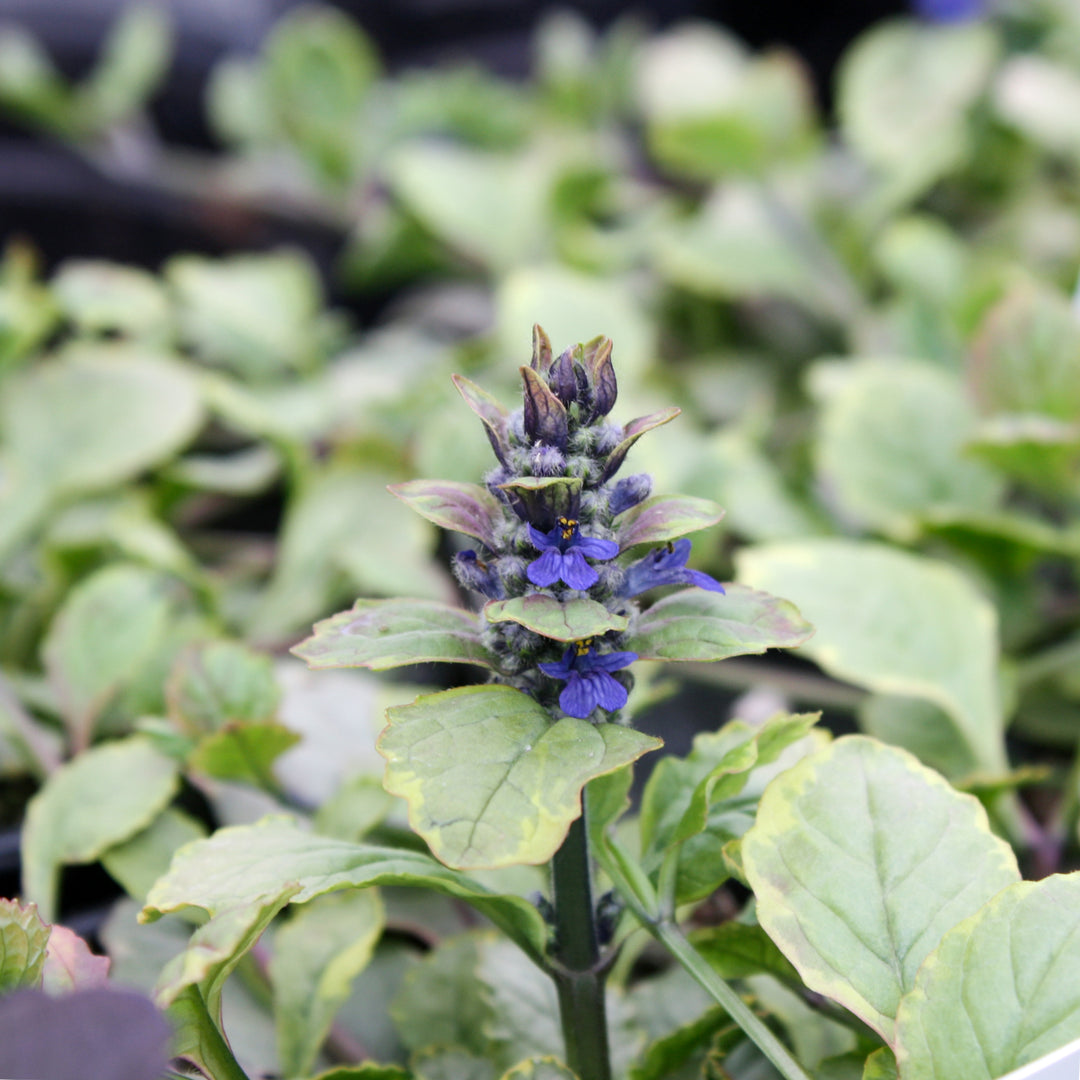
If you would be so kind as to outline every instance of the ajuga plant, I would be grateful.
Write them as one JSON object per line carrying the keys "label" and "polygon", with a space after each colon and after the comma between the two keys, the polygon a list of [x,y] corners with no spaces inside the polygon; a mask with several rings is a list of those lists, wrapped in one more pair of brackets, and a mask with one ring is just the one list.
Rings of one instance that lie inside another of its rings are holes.
{"label": "ajuga plant", "polygon": [[[538,960],[557,982],[568,1065],[584,1080],[601,1080],[610,1075],[603,983],[610,963],[611,898],[601,918],[593,885],[594,860],[581,796],[588,782],[621,771],[660,743],[632,729],[626,710],[637,660],[713,660],[802,642],[810,630],[789,604],[744,588],[724,585],[687,565],[692,543],[683,535],[718,523],[724,510],[705,499],[653,494],[649,475],[620,473],[638,438],[679,415],[674,406],[619,426],[607,419],[618,399],[611,340],[604,336],[555,354],[547,334],[536,326],[530,365],[521,367],[522,406],[511,412],[468,378],[454,377],[457,389],[482,422],[497,461],[482,485],[416,479],[389,489],[427,519],[476,542],[453,557],[455,576],[481,612],[424,601],[358,601],[354,609],[318,625],[312,638],[294,650],[314,667],[361,665],[377,669],[423,661],[460,661],[486,670],[488,682],[424,696],[411,705],[392,709],[378,748],[388,762],[385,787],[409,802],[410,823],[444,864],[461,870],[551,861],[551,894],[539,906],[549,927]],[[682,588],[642,612],[642,599],[669,585]]]}
{"label": "ajuga plant", "polygon": [[[161,982],[165,1002],[196,991],[196,1008],[216,1014],[223,970],[280,908],[337,889],[384,884],[423,886],[468,901],[515,941],[556,984],[567,1065],[582,1080],[607,1080],[611,1073],[604,985],[629,927],[639,920],[664,942],[787,1078],[806,1075],[768,1028],[693,950],[675,926],[675,905],[703,894],[679,854],[683,844],[702,833],[714,797],[737,795],[754,765],[773,761],[784,747],[805,735],[814,717],[782,717],[759,732],[743,725],[694,789],[677,778],[649,851],[639,859],[617,841],[610,827],[627,807],[632,763],[662,743],[630,726],[632,667],[637,660],[714,660],[801,643],[811,630],[789,603],[736,584],[724,585],[687,565],[691,542],[683,535],[718,523],[724,511],[706,499],[652,493],[648,475],[620,473],[637,439],[679,414],[675,407],[618,426],[607,419],[618,398],[611,341],[602,337],[555,355],[543,330],[535,329],[531,364],[522,368],[523,406],[511,412],[469,379],[455,378],[457,388],[485,427],[497,462],[481,484],[415,479],[390,490],[433,523],[471,538],[452,560],[467,603],[459,606],[419,599],[359,600],[352,609],[324,621],[294,651],[314,668],[361,667],[377,670],[429,662],[472,665],[484,681],[429,694],[391,710],[377,746],[386,761],[384,787],[408,803],[409,823],[432,852],[329,841],[278,821],[222,833],[184,851],[150,894],[144,918],[197,905],[214,915]],[[533,899],[497,894],[464,872],[519,864],[550,865],[549,891]],[[597,896],[597,873],[615,886],[611,894]],[[722,868],[703,886],[706,893],[731,874]],[[705,862],[721,868],[719,841]],[[241,905],[235,891],[242,880],[248,899]]]}

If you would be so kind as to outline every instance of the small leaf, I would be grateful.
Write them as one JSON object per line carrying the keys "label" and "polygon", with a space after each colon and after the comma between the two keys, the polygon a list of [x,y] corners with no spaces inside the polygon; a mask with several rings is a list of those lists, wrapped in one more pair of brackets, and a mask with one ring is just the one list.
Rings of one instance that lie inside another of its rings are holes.
{"label": "small leaf", "polygon": [[997,669],[998,658],[997,617],[994,608],[963,574],[947,563],[872,543],[837,539],[819,539],[743,549],[736,559],[740,580],[792,597],[816,628],[805,651],[833,675],[878,692],[927,699],[942,708],[949,716],[980,767],[994,774],[1007,770]]}
{"label": "small leaf", "polygon": [[867,1057],[862,1075],[862,1080],[898,1080],[897,1062],[893,1053],[888,1047],[882,1047],[872,1053]]}
{"label": "small leaf", "polygon": [[803,644],[815,631],[788,601],[735,584],[725,586],[726,595],[694,588],[679,591],[655,603],[641,616],[626,643],[643,660],[713,661],[740,655],[764,653],[768,648],[794,647]]}
{"label": "small leaf", "polygon": [[91,335],[117,332],[150,341],[165,341],[170,333],[171,315],[167,298],[158,280],[146,270],[102,261],[71,259],[63,263],[51,283],[52,292],[66,315],[82,333]]}
{"label": "small leaf", "polygon": [[377,744],[387,761],[386,789],[409,800],[410,823],[443,862],[458,869],[545,863],[560,845],[572,821],[581,814],[581,790],[589,780],[612,771],[661,745],[657,740],[616,724],[595,725],[566,716],[553,724],[546,710],[522,692],[505,686],[463,687],[422,697],[412,704],[388,710],[389,725]]}
{"label": "small leaf", "polygon": [[178,852],[167,875],[153,887],[140,918],[150,922],[164,914],[199,907],[212,916],[236,906],[257,906],[282,891],[297,904],[340,888],[379,885],[400,885],[427,888],[468,902],[486,915],[534,958],[542,956],[547,936],[547,928],[534,905],[516,896],[500,896],[462,874],[449,870],[428,856],[409,851],[349,843],[309,834],[287,819],[272,816],[255,825],[221,829],[206,840],[190,844]]}
{"label": "small leaf", "polygon": [[489,548],[495,549],[495,530],[503,517],[502,508],[497,499],[479,485],[449,481],[414,480],[390,485],[389,490],[416,512],[442,528],[466,534],[479,540]]}
{"label": "small leaf", "polygon": [[203,737],[193,749],[187,759],[188,766],[195,771],[218,779],[235,781],[257,785],[267,790],[276,789],[272,768],[277,758],[301,741],[301,736],[278,722],[261,723],[229,723],[220,729]]}
{"label": "small leaf", "polygon": [[1019,877],[1013,850],[990,832],[985,811],[974,797],[960,794],[909,754],[861,736],[848,736],[800,762],[773,781],[762,796],[755,825],[741,839],[743,865],[756,897],[758,920],[796,968],[807,986],[847,1007],[890,1042],[894,1036],[894,1019],[902,996],[912,989],[918,968],[949,929]]}
{"label": "small leaf", "polygon": [[681,413],[681,408],[670,406],[655,413],[633,420],[624,426],[621,440],[611,452],[605,462],[601,478],[606,480],[616,473],[623,463],[631,447],[645,433],[671,421]]}
{"label": "small leaf", "polygon": [[568,433],[568,421],[566,408],[547,385],[546,381],[531,368],[522,366],[520,370],[524,391],[524,428],[527,436],[534,442],[539,442],[562,449],[566,444]]}
{"label": "small leaf", "polygon": [[94,955],[85,941],[66,926],[54,925],[49,936],[48,949],[42,974],[42,988],[52,996],[106,985],[110,967],[110,957]]}
{"label": "small leaf", "polygon": [[36,905],[32,903],[23,908],[16,900],[0,899],[0,996],[20,987],[37,987],[41,983],[51,928],[43,923],[38,914]]}
{"label": "small leaf", "polygon": [[381,901],[373,891],[334,894],[316,899],[296,912],[275,935],[270,973],[274,991],[274,1009],[278,1039],[278,1055],[284,1076],[299,1076],[309,1073],[340,1005],[348,998],[354,977],[367,965],[383,928],[384,916]]}
{"label": "small leaf", "polygon": [[453,375],[452,381],[467,404],[483,423],[493,449],[500,462],[505,465],[509,448],[507,430],[509,411],[491,395],[469,379],[459,375]]}
{"label": "small leaf", "polygon": [[[983,1080],[987,1077],[1000,1077],[1080,1038],[1080,874],[1073,873],[1008,886],[948,932],[920,969],[914,986],[901,1003],[896,1026],[896,1050],[900,1074],[907,1080]],[[1031,1075],[1053,1076],[1050,1068]]]}
{"label": "small leaf", "polygon": [[170,801],[178,786],[177,763],[161,754],[144,738],[135,736],[103,744],[85,752],[54,773],[28,804],[23,836],[24,895],[37,902],[45,918],[52,918],[56,908],[57,873],[61,865],[94,861],[110,848],[145,828]]}
{"label": "small leaf", "polygon": [[377,670],[424,662],[456,662],[491,667],[491,659],[481,642],[476,616],[465,610],[436,602],[419,600],[361,600],[352,609],[315,624],[314,635],[290,650],[314,669],[350,667],[364,667]]}
{"label": "small leaf", "polygon": [[597,601],[582,596],[562,602],[544,593],[533,593],[522,597],[486,603],[483,609],[484,617],[491,623],[511,621],[552,640],[567,642],[600,635],[612,630],[625,630],[628,624],[628,618],[613,613]]}
{"label": "small leaf", "polygon": [[173,666],[166,688],[169,717],[182,731],[194,735],[212,734],[229,725],[265,722],[274,718],[280,699],[280,691],[276,683],[270,658],[233,641],[217,641],[191,646],[182,652]]}
{"label": "small leaf", "polygon": [[43,646],[43,656],[48,677],[62,704],[65,722],[77,747],[88,744],[95,720],[118,691],[135,676],[141,666],[149,660],[165,634],[171,607],[162,576],[134,565],[115,564],[95,572],[72,589],[50,627]]}
{"label": "small leaf", "polygon": [[769,974],[792,986],[799,986],[799,974],[760,926],[731,920],[692,933],[689,938],[692,945],[724,980],[740,979],[759,974]]}
{"label": "small leaf", "polygon": [[639,544],[659,544],[717,524],[724,517],[724,510],[711,500],[686,496],[655,496],[620,515],[616,523],[620,548],[624,550]]}

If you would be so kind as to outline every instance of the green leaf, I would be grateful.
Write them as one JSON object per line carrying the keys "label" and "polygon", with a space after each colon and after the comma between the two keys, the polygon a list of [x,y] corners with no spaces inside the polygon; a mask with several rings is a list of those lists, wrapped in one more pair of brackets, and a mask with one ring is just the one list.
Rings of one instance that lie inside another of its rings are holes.
{"label": "green leaf", "polygon": [[455,662],[491,667],[491,657],[482,644],[476,616],[468,611],[437,602],[417,600],[361,600],[350,611],[342,612],[316,624],[313,635],[290,650],[314,669],[362,667],[378,670],[424,662]]}
{"label": "green leaf", "polygon": [[626,630],[628,618],[613,613],[597,601],[582,596],[561,602],[544,593],[533,593],[523,597],[489,602],[482,608],[487,621],[494,623],[511,621],[552,640],[567,642],[602,635],[611,630]]}
{"label": "green leaf", "polygon": [[394,798],[385,791],[378,777],[359,774],[342,782],[334,793],[319,807],[314,820],[314,827],[320,834],[342,840],[358,842],[387,816],[395,804]]}
{"label": "green leaf", "polygon": [[354,977],[367,966],[383,928],[384,912],[377,893],[366,891],[334,894],[318,898],[297,911],[276,934],[270,970],[274,993],[274,1009],[278,1040],[278,1054],[284,1076],[301,1076],[309,1073],[340,1005],[348,998]]}
{"label": "green leaf", "polygon": [[550,859],[581,811],[581,790],[588,781],[618,768],[662,744],[657,740],[616,724],[595,725],[566,716],[553,724],[546,710],[522,692],[505,686],[463,687],[421,697],[415,703],[388,709],[389,724],[377,746],[387,760],[386,789],[407,799],[411,824],[445,864],[463,869],[542,863]]}
{"label": "green leaf", "polygon": [[13,21],[0,30],[0,99],[7,110],[67,137],[75,133],[71,90],[36,37]]}
{"label": "green leaf", "polygon": [[79,86],[75,102],[82,125],[91,130],[98,131],[126,120],[144,105],[167,74],[172,54],[171,24],[165,9],[153,4],[136,4],[122,8],[104,43],[101,56],[87,80]]}
{"label": "green leaf", "polygon": [[310,1080],[411,1080],[412,1074],[404,1066],[367,1061],[356,1065],[338,1066],[314,1075]]}
{"label": "green leaf", "polygon": [[503,519],[502,505],[487,489],[475,484],[447,481],[413,480],[389,486],[389,490],[411,508],[439,527],[473,536],[490,548],[495,549],[495,530]]}
{"label": "green leaf", "polygon": [[724,515],[724,510],[711,500],[686,496],[655,496],[619,515],[616,525],[620,547],[624,550],[638,544],[659,544],[717,524]]}
{"label": "green leaf", "polygon": [[1053,153],[1076,157],[1080,152],[1080,80],[1071,66],[1033,52],[1024,51],[1011,57],[1000,68],[993,89],[993,104],[1001,119],[1019,130],[1039,146]]}
{"label": "green leaf", "polygon": [[670,406],[654,413],[635,419],[624,425],[621,440],[611,452],[605,462],[602,477],[607,479],[614,475],[622,465],[630,449],[642,435],[675,419],[682,412],[677,406]]}
{"label": "green leaf", "polygon": [[195,435],[204,418],[195,379],[178,363],[138,345],[115,343],[96,345],[82,343],[69,346],[60,358],[40,363],[8,380],[0,405],[0,423],[11,457],[55,497],[113,487],[168,459]]}
{"label": "green leaf", "polygon": [[959,508],[985,512],[994,508],[1002,493],[1002,484],[991,470],[965,453],[965,444],[975,429],[975,414],[958,379],[948,372],[918,361],[862,359],[821,365],[812,372],[811,385],[823,403],[815,457],[821,483],[833,494],[842,515],[906,541],[917,537],[920,515],[942,508]]}
{"label": "green leaf", "polygon": [[740,655],[764,653],[768,648],[794,647],[803,644],[814,631],[791,602],[736,584],[727,584],[725,595],[696,588],[678,591],[656,602],[640,616],[626,644],[643,660],[713,661]]}
{"label": "green leaf", "polygon": [[577,1080],[576,1075],[562,1062],[555,1057],[549,1056],[538,1056],[526,1059],[504,1073],[501,1080]]}
{"label": "green leaf", "polygon": [[296,9],[276,23],[265,47],[265,82],[270,104],[282,129],[308,153],[314,166],[329,180],[338,184],[348,181],[356,170],[360,111],[378,74],[380,65],[374,46],[355,21],[330,6],[311,6]]}
{"label": "green leaf", "polygon": [[93,747],[54,773],[28,804],[23,836],[23,875],[24,895],[37,903],[46,920],[55,916],[58,869],[65,864],[92,862],[113,846],[146,828],[169,802],[178,788],[177,763],[156,751],[146,739],[136,736]]}
{"label": "green leaf", "polygon": [[278,641],[360,593],[379,596],[415,596],[444,600],[453,596],[451,578],[431,557],[436,540],[434,529],[386,491],[387,475],[378,471],[341,464],[308,472],[300,495],[288,505],[274,575],[249,620],[253,635],[260,641]]}
{"label": "green leaf", "polygon": [[997,774],[1007,769],[1002,732],[1002,711],[997,678],[998,649],[996,613],[991,605],[958,570],[943,562],[898,551],[880,544],[834,539],[822,539],[744,549],[736,558],[739,580],[792,597],[815,626],[815,634],[804,650],[832,675],[880,693],[922,698],[935,703],[947,713],[980,767]]}
{"label": "green leaf", "polygon": [[296,904],[340,888],[397,885],[427,888],[468,902],[497,925],[537,960],[545,948],[547,928],[535,907],[520,897],[498,895],[462,874],[447,869],[429,856],[407,851],[348,843],[306,833],[290,820],[272,816],[255,825],[222,829],[206,840],[187,846],[177,853],[169,872],[152,889],[140,919],[150,922],[164,914],[196,906],[212,916],[236,906],[256,907],[270,897],[283,892]]}
{"label": "green leaf", "polygon": [[1014,415],[1002,414],[986,419],[976,427],[968,443],[969,452],[1004,474],[1049,496],[1056,501],[1075,492],[1077,467],[1080,462],[1080,423],[1069,423],[1041,415]]}
{"label": "green leaf", "polygon": [[51,626],[42,649],[47,676],[60,701],[66,725],[77,748],[88,744],[95,720],[118,692],[134,678],[143,664],[150,660],[166,633],[171,607],[162,576],[137,566],[116,564],[97,571],[71,590]]}
{"label": "green leaf", "polygon": [[182,811],[168,806],[152,823],[132,836],[102,853],[100,861],[109,874],[122,885],[129,896],[144,899],[157,879],[165,874],[176,851],[185,844],[204,837],[206,832],[202,823]]}
{"label": "green leaf", "polygon": [[176,1058],[194,1063],[204,1074],[218,1080],[247,1080],[246,1074],[237,1063],[228,1044],[209,1014],[205,1003],[196,988],[192,987],[183,992],[168,1008],[166,1014],[174,1029],[171,1051]]}
{"label": "green leaf", "polygon": [[386,178],[393,192],[429,229],[450,246],[488,266],[503,272],[544,253],[550,245],[549,201],[554,162],[535,153],[512,155],[489,152],[451,143],[415,142],[400,147],[386,162]]}
{"label": "green leaf", "polygon": [[325,330],[316,322],[322,300],[316,268],[303,256],[291,253],[240,255],[218,260],[196,255],[175,256],[165,267],[165,277],[175,296],[181,337],[208,362],[228,368],[255,383],[293,371],[310,369],[318,363]]}
{"label": "green leaf", "polygon": [[38,916],[37,907],[32,902],[23,908],[16,900],[0,899],[0,996],[21,987],[38,987],[41,982],[51,930]]}
{"label": "green leaf", "polygon": [[477,978],[482,946],[496,938],[491,930],[477,930],[457,935],[442,943],[406,974],[389,1009],[395,1026],[406,1047],[415,1052],[434,1047],[459,1047],[479,1057],[489,1056],[492,1048],[488,1029],[490,1009]]}
{"label": "green leaf", "polygon": [[150,273],[139,268],[100,261],[71,259],[64,262],[51,282],[52,292],[64,313],[82,333],[96,335],[115,332],[149,341],[162,342],[168,339],[171,329],[171,314],[166,296],[157,279]]}
{"label": "green leaf", "polygon": [[839,75],[839,113],[845,139],[869,162],[887,173],[918,177],[922,183],[930,182],[962,160],[970,145],[966,115],[985,87],[998,51],[996,36],[990,25],[975,21],[941,27],[906,19],[880,23],[862,36],[847,53]]}
{"label": "green leaf", "polygon": [[182,730],[195,736],[214,733],[227,725],[257,723],[271,720],[276,713],[281,695],[275,679],[270,657],[256,652],[238,642],[223,640],[190,646],[181,653],[173,667],[166,688],[169,717]]}
{"label": "green leaf", "polygon": [[220,729],[203,737],[188,755],[187,764],[191,769],[219,779],[237,781],[257,785],[268,791],[275,791],[279,787],[273,775],[272,767],[277,758],[301,741],[302,736],[278,722],[250,723],[230,722]]}
{"label": "green leaf", "polygon": [[875,1051],[867,1057],[862,1075],[862,1080],[898,1080],[897,1063],[892,1051],[886,1046]]}
{"label": "green leaf", "polygon": [[989,414],[1039,415],[1073,424],[1080,420],[1080,327],[1068,299],[1049,289],[1026,283],[1013,289],[989,311],[980,327],[972,350],[967,373],[970,386],[982,409]]}
{"label": "green leaf", "polygon": [[845,1006],[891,1042],[899,999],[913,987],[917,970],[947,931],[1020,876],[1011,847],[991,833],[984,810],[974,797],[960,794],[909,754],[862,736],[851,736],[802,761],[773,781],[762,796],[756,823],[741,840],[743,866],[756,897],[758,920],[810,987]]}
{"label": "green leaf", "polygon": [[914,986],[901,1003],[896,1026],[896,1052],[900,1072],[905,1080],[972,1080],[999,1077],[1080,1038],[1080,874],[1074,873],[1010,885],[948,933],[922,966]]}
{"label": "green leaf", "polygon": [[690,943],[724,980],[740,979],[759,974],[769,974],[794,987],[800,986],[798,973],[761,926],[731,920],[696,931],[689,936]]}

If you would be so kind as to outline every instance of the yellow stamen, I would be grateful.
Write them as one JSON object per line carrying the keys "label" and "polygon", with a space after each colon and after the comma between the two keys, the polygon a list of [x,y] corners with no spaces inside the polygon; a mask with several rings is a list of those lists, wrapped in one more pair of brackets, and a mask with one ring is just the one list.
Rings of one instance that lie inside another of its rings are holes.
{"label": "yellow stamen", "polygon": [[558,524],[562,530],[562,539],[567,540],[571,539],[578,524],[578,519],[572,519],[561,516],[558,519]]}
{"label": "yellow stamen", "polygon": [[576,656],[581,657],[587,655],[590,651],[590,650],[594,640],[592,637],[580,640],[574,643],[575,652]]}

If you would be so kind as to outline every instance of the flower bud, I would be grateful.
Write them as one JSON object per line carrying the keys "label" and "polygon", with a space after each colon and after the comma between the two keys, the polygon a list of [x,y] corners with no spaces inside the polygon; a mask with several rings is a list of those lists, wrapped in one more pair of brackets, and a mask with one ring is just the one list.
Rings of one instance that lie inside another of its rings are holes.
{"label": "flower bud", "polygon": [[564,405],[549,388],[544,379],[529,367],[521,367],[524,392],[524,432],[532,443],[546,443],[561,450],[565,448],[568,436],[568,419]]}
{"label": "flower bud", "polygon": [[609,513],[614,517],[644,501],[651,494],[652,480],[648,474],[638,473],[621,479],[612,488],[608,503]]}

